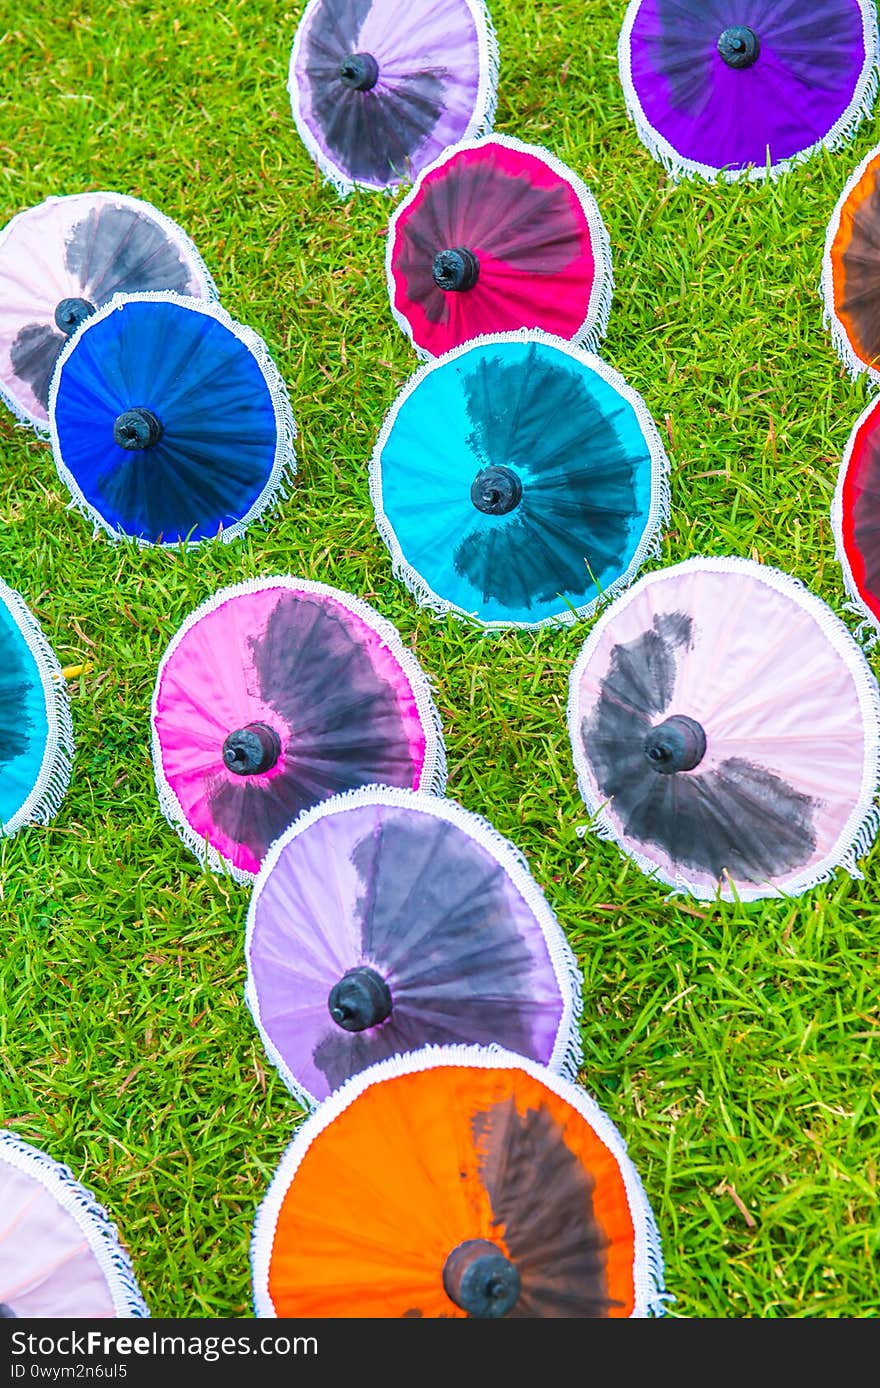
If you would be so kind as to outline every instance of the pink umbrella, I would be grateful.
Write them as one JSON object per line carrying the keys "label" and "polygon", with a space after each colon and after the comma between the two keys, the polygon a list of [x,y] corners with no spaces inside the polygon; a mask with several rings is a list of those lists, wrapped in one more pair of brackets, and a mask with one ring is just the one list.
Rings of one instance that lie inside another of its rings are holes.
{"label": "pink umbrella", "polygon": [[50,198],[17,214],[0,232],[0,396],[18,417],[30,423],[41,433],[47,433],[49,388],[57,359],[76,327],[118,293],[165,290],[210,301],[218,297],[214,283],[193,242],[178,225],[147,202],[117,192],[92,192]]}
{"label": "pink umbrella", "polygon": [[443,793],[446,771],[440,723],[426,676],[392,625],[361,599],[321,583],[281,576],[248,581],[221,590],[189,616],[167,648],[158,672],[152,707],[152,750],[160,805],[189,848],[206,863],[243,881],[254,877],[269,846],[303,811],[339,792],[374,783]]}
{"label": "pink umbrella", "polygon": [[393,315],[421,356],[436,356],[480,336],[533,327],[596,350],[608,322],[613,286],[609,237],[594,197],[579,176],[545,150],[510,137],[497,135],[451,147],[422,173],[391,219],[387,241],[386,270]]}
{"label": "pink umbrella", "polygon": [[835,613],[794,579],[772,568],[739,558],[695,559],[647,575],[606,611],[591,631],[572,672],[569,727],[580,791],[600,836],[614,839],[644,872],[698,897],[751,900],[772,895],[796,895],[833,876],[838,865],[857,875],[856,860],[868,850],[877,829],[876,797],[880,780],[880,691],[862,652]]}
{"label": "pink umbrella", "polygon": [[91,1193],[77,1182],[71,1170],[8,1131],[0,1129],[0,1316],[7,1318],[74,1318],[149,1317],[149,1312],[138,1287],[128,1255],[120,1243],[117,1230]]}

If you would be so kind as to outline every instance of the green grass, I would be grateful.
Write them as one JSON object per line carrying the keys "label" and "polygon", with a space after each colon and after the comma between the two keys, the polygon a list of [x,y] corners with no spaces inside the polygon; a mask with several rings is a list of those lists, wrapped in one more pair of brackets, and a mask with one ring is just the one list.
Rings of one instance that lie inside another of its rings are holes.
{"label": "green grass", "polygon": [[[254,1212],[301,1114],[267,1060],[243,1001],[246,888],[203,873],[159,814],[149,754],[147,714],[158,660],[181,619],[217,587],[253,575],[288,572],[356,592],[394,622],[435,681],[449,757],[448,795],[488,817],[525,852],[584,968],[583,1082],[625,1135],[660,1224],[674,1317],[863,1317],[880,1313],[877,1217],[878,855],[868,855],[863,882],[843,876],[792,901],[710,906],[668,897],[607,843],[575,834],[583,819],[564,722],[568,674],[589,628],[485,635],[419,610],[398,581],[372,521],[366,465],[383,416],[417,362],[389,311],[382,267],[389,199],[364,193],[343,201],[320,181],[293,127],[284,82],[300,4],[77,0],[28,6],[0,0],[0,55],[7,77],[0,109],[0,220],[52,194],[108,187],[146,198],[187,228],[209,265],[228,311],[263,335],[290,389],[299,430],[296,491],[276,516],[235,543],[182,553],[113,547],[68,508],[47,444],[0,418],[0,574],[26,597],[63,664],[91,663],[70,688],[77,744],[74,778],[57,819],[0,845],[0,1121],[71,1166],[116,1218],[155,1317],[250,1316],[249,1243]],[[868,390],[845,376],[823,327],[817,290],[825,228],[847,174],[880,136],[880,109],[847,150],[819,156],[773,185],[671,184],[626,121],[615,58],[624,0],[528,4],[491,0],[502,56],[497,130],[548,146],[592,186],[610,233],[617,289],[603,354],[643,396],[671,446],[673,513],[657,566],[698,554],[743,554],[794,573],[849,621],[828,517],[837,464]]]}

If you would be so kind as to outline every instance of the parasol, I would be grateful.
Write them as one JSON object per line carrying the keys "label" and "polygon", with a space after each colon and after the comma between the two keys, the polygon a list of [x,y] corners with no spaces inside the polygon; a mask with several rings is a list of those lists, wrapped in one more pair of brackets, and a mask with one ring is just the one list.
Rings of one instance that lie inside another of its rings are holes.
{"label": "parasol", "polygon": [[261,338],[252,330],[234,321],[220,305],[168,293],[121,295],[86,319],[60,354],[48,404],[56,468],[79,509],[114,540],[129,536],[142,545],[192,543],[217,536],[228,541],[238,536],[283,493],[285,483],[295,472],[294,423],[286,388]]}
{"label": "parasol", "polygon": [[254,877],[270,844],[307,808],[340,792],[376,782],[411,789],[442,792],[445,785],[445,755],[439,721],[426,677],[392,625],[359,598],[326,585],[284,575],[225,587],[191,613],[167,647],[159,668],[152,703],[152,753],[161,808],[187,845],[202,861],[243,881]]}
{"label": "parasol", "polygon": [[436,1046],[381,1062],[351,1079],[307,1118],[286,1150],[257,1214],[251,1250],[257,1317],[420,1318],[645,1317],[664,1314],[661,1242],[643,1185],[618,1130],[583,1089],[527,1059],[496,1047]]}
{"label": "parasol", "polygon": [[70,780],[74,745],[69,703],[63,675],[54,653],[21,595],[0,580],[0,775],[0,835],[9,837],[25,824],[46,824],[55,816]]}
{"label": "parasol", "polygon": [[218,297],[215,285],[192,241],[179,226],[145,201],[115,192],[91,192],[50,198],[15,215],[0,232],[0,396],[18,417],[31,423],[39,432],[48,433],[48,402],[51,377],[60,352],[79,323],[117,294],[163,289],[208,300]]}
{"label": "parasol", "polygon": [[711,179],[722,171],[727,180],[775,175],[824,147],[834,149],[850,139],[873,107],[877,88],[878,36],[875,0],[715,0],[630,0],[619,39],[619,65],[627,111],[644,146],[675,176],[696,174]]}
{"label": "parasol", "polygon": [[581,1055],[577,1020],[581,1007],[581,974],[563,932],[520,853],[485,820],[438,796],[374,786],[333,798],[307,812],[273,844],[262,865],[250,902],[245,950],[248,969],[246,999],[271,1058],[297,1099],[312,1106],[373,1062],[432,1043],[497,1043],[575,1078]]}
{"label": "parasol", "polygon": [[880,692],[861,651],[836,614],[789,575],[747,560],[695,558],[645,576],[597,620],[572,671],[568,722],[580,790],[601,836],[611,838],[647,873],[705,900],[795,895],[831,877],[838,865],[857,875],[856,862],[872,843],[878,821],[875,801],[880,773]]}
{"label": "parasol", "polygon": [[149,1316],[127,1254],[107,1213],[75,1178],[70,1169],[6,1130],[0,1130],[0,1313],[2,1317],[53,1319],[141,1318]]}
{"label": "parasol", "polygon": [[494,136],[451,148],[423,172],[391,218],[387,238],[386,271],[393,316],[421,356],[437,356],[477,336],[534,327],[595,349],[606,329],[613,289],[610,242],[594,196],[573,171],[543,149],[508,136]]}
{"label": "parasol", "polygon": [[868,153],[846,183],[830,221],[826,235],[821,286],[825,321],[830,328],[836,350],[852,376],[866,371],[873,382],[880,380],[880,149],[879,145]]}
{"label": "parasol", "polygon": [[472,616],[485,625],[534,627],[589,614],[600,600],[628,583],[658,543],[658,531],[668,512],[668,459],[644,401],[597,357],[543,334],[526,332],[483,338],[424,366],[407,384],[389,413],[372,455],[370,481],[378,528],[391,553],[395,571],[423,604]]}
{"label": "parasol", "polygon": [[841,564],[846,591],[871,627],[880,632],[880,401],[875,400],[867,406],[852,429],[839,469],[831,513],[837,560]]}
{"label": "parasol", "polygon": [[483,0],[412,0],[404,7],[392,0],[310,0],[298,25],[291,55],[288,84],[294,119],[301,138],[327,180],[345,195],[357,185],[380,190],[410,179],[451,145],[490,130],[494,115],[498,59],[496,38]]}

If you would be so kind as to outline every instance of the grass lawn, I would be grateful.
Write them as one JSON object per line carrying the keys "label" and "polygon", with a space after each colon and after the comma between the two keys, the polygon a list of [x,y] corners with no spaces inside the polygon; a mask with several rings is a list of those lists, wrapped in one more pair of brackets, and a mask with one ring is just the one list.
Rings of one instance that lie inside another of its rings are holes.
{"label": "grass lawn", "polygon": [[[69,508],[48,447],[4,410],[0,419],[0,575],[26,597],[63,665],[89,665],[69,686],[77,747],[72,785],[54,822],[0,844],[0,1122],[72,1167],[116,1218],[154,1317],[250,1317],[249,1245],[254,1212],[302,1113],[270,1065],[243,1000],[246,887],[203,872],[160,815],[147,740],[150,696],[162,651],[185,615],[222,584],[284,571],[357,593],[395,623],[435,682],[449,759],[448,795],[487,817],[523,850],[583,966],[583,1083],[622,1131],[660,1223],[672,1317],[862,1317],[880,1314],[877,1250],[878,962],[877,849],[863,861],[864,881],[843,874],[798,898],[742,906],[669,899],[612,845],[575,832],[584,821],[565,727],[568,675],[591,623],[557,631],[484,633],[419,609],[392,570],[372,518],[366,464],[385,413],[418,361],[391,316],[382,267],[390,199],[373,193],[342,200],[320,179],[294,129],[285,82],[300,3],[174,0],[0,0],[0,55],[7,78],[0,106],[0,221],[49,195],[108,188],[147,199],[181,224],[202,252],[228,311],[262,335],[289,387],[298,426],[299,471],[292,497],[242,539],[182,553],[112,545]],[[615,52],[624,0],[491,0],[502,57],[496,130],[548,147],[592,187],[611,236],[616,289],[603,355],[645,399],[669,445],[673,506],[657,567],[696,554],[749,556],[797,575],[850,623],[828,515],[838,462],[869,389],[845,376],[823,324],[818,288],[825,228],[848,173],[880,137],[880,106],[849,148],[820,156],[773,184],[673,184],[640,144],[625,114]]]}

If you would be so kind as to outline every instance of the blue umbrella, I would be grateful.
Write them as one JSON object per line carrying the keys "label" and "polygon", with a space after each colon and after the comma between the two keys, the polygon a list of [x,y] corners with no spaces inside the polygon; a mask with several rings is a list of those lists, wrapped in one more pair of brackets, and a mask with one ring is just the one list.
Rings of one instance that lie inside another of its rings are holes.
{"label": "blue umbrella", "polygon": [[390,411],[373,454],[370,481],[378,527],[392,555],[394,569],[424,606],[469,615],[487,627],[536,627],[589,614],[600,600],[626,586],[658,543],[658,531],[668,511],[668,459],[644,401],[602,360],[547,334],[526,331],[481,338],[436,360],[413,376]]}
{"label": "blue umbrella", "polygon": [[0,580],[0,836],[10,836],[27,823],[46,823],[55,815],[69,782],[74,746],[68,699],[64,679],[56,657],[21,595]]}
{"label": "blue umbrella", "polygon": [[80,509],[115,540],[128,535],[143,544],[193,543],[216,536],[230,541],[271,505],[295,471],[294,422],[286,388],[262,340],[251,330],[235,322],[220,305],[165,292],[119,295],[83,322],[60,355],[48,406],[56,468]]}

